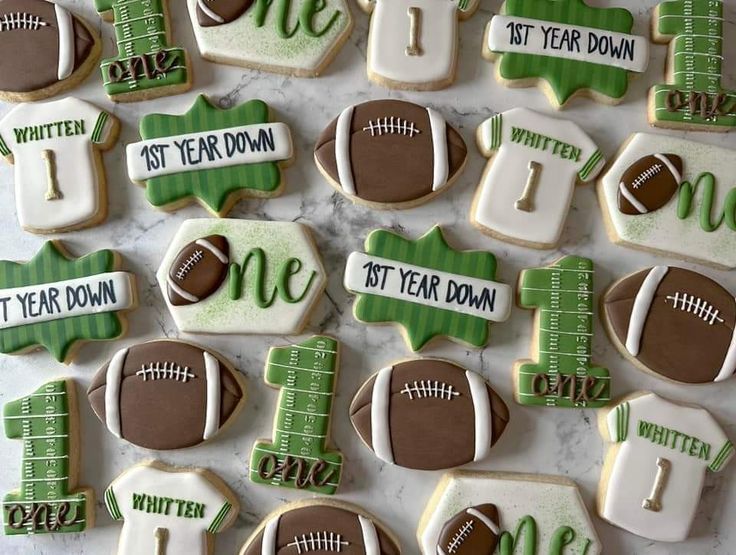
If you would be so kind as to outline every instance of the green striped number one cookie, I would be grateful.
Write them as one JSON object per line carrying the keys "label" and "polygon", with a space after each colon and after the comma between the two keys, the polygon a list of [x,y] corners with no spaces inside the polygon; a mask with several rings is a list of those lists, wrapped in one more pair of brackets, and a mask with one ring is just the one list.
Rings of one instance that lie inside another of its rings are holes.
{"label": "green striped number one cookie", "polygon": [[275,420],[273,441],[257,441],[253,449],[250,466],[250,477],[253,482],[270,485],[307,490],[324,494],[334,494],[338,487],[342,469],[342,454],[337,451],[329,451],[326,447],[338,366],[338,341],[324,336],[315,336],[301,344],[270,349],[265,378],[267,384],[281,389],[279,404]]}

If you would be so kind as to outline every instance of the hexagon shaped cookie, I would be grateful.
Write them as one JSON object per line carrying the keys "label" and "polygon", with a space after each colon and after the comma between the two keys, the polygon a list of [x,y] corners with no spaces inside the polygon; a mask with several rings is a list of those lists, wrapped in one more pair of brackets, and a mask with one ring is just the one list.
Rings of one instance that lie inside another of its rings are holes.
{"label": "hexagon shaped cookie", "polygon": [[309,313],[320,297],[326,285],[326,274],[308,227],[298,223],[224,219],[193,219],[184,222],[170,243],[157,274],[158,284],[179,330],[192,333],[295,335],[301,331]]}

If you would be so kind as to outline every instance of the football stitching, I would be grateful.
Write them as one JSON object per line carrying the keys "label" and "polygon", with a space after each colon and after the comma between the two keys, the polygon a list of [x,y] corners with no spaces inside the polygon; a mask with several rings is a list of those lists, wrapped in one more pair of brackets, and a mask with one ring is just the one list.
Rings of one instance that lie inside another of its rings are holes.
{"label": "football stitching", "polygon": [[178,381],[186,383],[191,379],[197,378],[190,370],[189,366],[182,366],[173,362],[151,362],[142,365],[140,370],[136,372],[136,375],[143,378],[143,381],[166,379]]}
{"label": "football stitching", "polygon": [[665,300],[665,304],[669,300],[673,301],[673,308],[695,315],[710,325],[717,323],[724,323],[724,319],[719,316],[720,310],[707,301],[698,297],[685,293],[675,292],[675,295],[668,295]]}
{"label": "football stitching", "polygon": [[639,188],[649,180],[657,175],[662,172],[663,165],[659,163],[655,163],[649,168],[640,174],[632,183],[632,187],[635,189]]}
{"label": "football stitching", "polygon": [[410,400],[426,398],[437,398],[450,401],[461,394],[455,390],[454,386],[443,382],[427,380],[419,380],[412,383],[406,383],[400,393],[408,396]]}
{"label": "football stitching", "polygon": [[390,117],[379,118],[375,120],[369,120],[367,126],[363,127],[363,131],[370,131],[372,137],[392,134],[398,134],[412,138],[416,135],[421,133],[414,123],[406,119],[392,116]]}
{"label": "football stitching", "polygon": [[309,535],[303,534],[300,536],[294,536],[294,541],[286,546],[289,547],[296,547],[299,554],[322,550],[322,551],[341,552],[343,547],[350,545],[349,542],[344,540],[342,535],[327,531],[321,532],[310,532]]}
{"label": "football stitching", "polygon": [[457,553],[458,550],[469,536],[473,530],[474,526],[474,522],[471,518],[470,520],[466,521],[463,525],[453,537],[447,547],[447,550],[449,554]]}
{"label": "football stitching", "polygon": [[198,249],[178,268],[176,275],[177,280],[184,280],[188,274],[204,257],[204,251]]}
{"label": "football stitching", "polygon": [[14,12],[0,16],[0,32],[3,32],[17,30],[38,30],[43,27],[47,27],[51,25],[40,17],[24,12]]}

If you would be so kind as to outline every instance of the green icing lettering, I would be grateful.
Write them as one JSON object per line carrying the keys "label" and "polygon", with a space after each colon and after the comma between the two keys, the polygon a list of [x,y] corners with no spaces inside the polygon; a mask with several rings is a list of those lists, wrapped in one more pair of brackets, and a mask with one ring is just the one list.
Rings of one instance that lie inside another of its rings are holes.
{"label": "green icing lettering", "polygon": [[568,526],[560,526],[554,533],[550,541],[549,550],[549,555],[563,555],[564,548],[574,542],[576,535],[574,530]]}
{"label": "green icing lettering", "polygon": [[700,187],[702,190],[702,201],[700,206],[699,219],[700,227],[707,232],[713,232],[720,228],[724,221],[729,228],[736,231],[736,188],[730,190],[725,199],[723,211],[714,219],[714,207],[716,192],[716,179],[713,174],[706,172],[699,175],[694,184],[686,181],[681,184],[678,193],[678,199],[677,214],[679,219],[685,219],[690,216],[694,203],[694,199]]}
{"label": "green icing lettering", "polygon": [[144,512],[150,514],[158,514],[171,516],[175,516],[181,518],[204,518],[205,514],[205,504],[185,499],[177,499],[169,497],[152,495],[144,493],[132,493],[133,506],[133,510]]}
{"label": "green icing lettering", "polygon": [[637,424],[637,433],[639,437],[649,440],[651,442],[705,461],[709,461],[711,447],[709,443],[705,442],[698,438],[660,425],[643,420],[639,420]]}
{"label": "green icing lettering", "polygon": [[45,124],[16,128],[12,129],[15,136],[16,143],[23,144],[30,142],[82,135],[86,134],[85,124],[84,120],[59,120],[61,121],[52,122]]}
{"label": "green icing lettering", "polygon": [[335,25],[342,15],[337,9],[326,24],[320,30],[314,30],[313,19],[315,15],[327,8],[327,0],[303,0],[298,16],[298,21],[292,29],[288,29],[288,23],[291,5],[291,0],[256,0],[254,8],[254,19],[257,27],[262,27],[274,1],[277,1],[275,22],[278,35],[284,39],[291,39],[301,28],[307,36],[315,38],[323,36]]}
{"label": "green icing lettering", "polygon": [[515,143],[522,144],[527,147],[543,151],[548,151],[562,159],[569,160],[576,162],[580,161],[582,150],[561,140],[550,137],[525,129],[517,127],[512,127],[511,141]]}
{"label": "green icing lettering", "polygon": [[501,534],[498,544],[499,555],[514,555],[517,548],[521,546],[521,542],[523,537],[523,555],[536,555],[537,551],[537,525],[533,517],[526,515],[518,523],[512,536],[507,530]]}

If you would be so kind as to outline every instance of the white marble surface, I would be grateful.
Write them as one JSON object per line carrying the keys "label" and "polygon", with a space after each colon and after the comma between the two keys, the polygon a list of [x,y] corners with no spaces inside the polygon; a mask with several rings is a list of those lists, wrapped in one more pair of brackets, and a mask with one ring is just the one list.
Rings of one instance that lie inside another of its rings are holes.
{"label": "white marble surface", "polygon": [[[563,252],[591,256],[597,264],[597,291],[618,277],[648,265],[671,261],[613,246],[606,236],[592,185],[577,190],[559,251],[534,251],[494,241],[473,230],[467,220],[471,198],[485,162],[472,143],[476,126],[492,113],[520,105],[547,110],[547,101],[538,90],[506,90],[492,79],[493,66],[479,58],[482,30],[500,0],[484,0],[478,13],[462,26],[460,71],[454,87],[434,93],[393,93],[368,83],[365,75],[365,53],[368,18],[353,6],[357,24],[352,37],[322,79],[301,80],[216,65],[199,60],[183,1],[171,1],[176,43],[189,46],[195,66],[194,90],[188,94],[146,103],[115,106],[105,98],[97,72],[73,93],[113,111],[124,123],[119,146],[105,157],[109,179],[110,216],[103,226],[62,236],[75,254],[106,246],[120,250],[126,267],[138,275],[141,306],[130,318],[130,334],[121,341],[86,345],[73,365],[63,368],[44,353],[0,358],[0,404],[24,395],[52,378],[70,375],[85,389],[94,371],[122,346],[145,339],[178,336],[153,277],[170,237],[184,219],[203,216],[204,211],[195,205],[172,214],[157,212],[146,203],[142,189],[130,183],[125,175],[123,144],[136,140],[139,115],[154,111],[184,112],[200,91],[231,104],[258,97],[266,100],[292,126],[298,151],[297,163],[286,172],[287,190],[281,199],[240,202],[232,217],[300,221],[312,224],[330,276],[327,294],[310,321],[310,331],[333,334],[343,342],[343,358],[333,425],[334,442],[347,459],[340,498],[359,503],[389,524],[400,537],[406,555],[418,554],[414,528],[441,474],[412,472],[382,464],[363,446],[351,427],[346,413],[353,393],[370,374],[408,352],[396,328],[365,326],[352,319],[350,297],[341,286],[342,270],[346,254],[361,247],[368,230],[385,226],[416,237],[436,222],[446,225],[448,238],[458,247],[491,249],[499,258],[500,280],[514,284],[521,269],[551,262]],[[457,186],[427,206],[404,212],[376,212],[352,206],[323,181],[313,164],[311,149],[318,133],[347,104],[387,96],[411,99],[440,109],[469,143],[470,161]],[[229,356],[248,378],[249,404],[235,425],[210,444],[189,451],[152,453],[117,440],[97,421],[87,403],[80,403],[84,443],[81,483],[94,487],[99,496],[114,477],[137,461],[157,456],[167,463],[205,466],[217,472],[239,495],[242,507],[236,526],[217,537],[217,554],[235,553],[264,515],[285,501],[306,497],[296,492],[253,485],[247,481],[247,462],[254,439],[269,436],[278,393],[263,384],[262,371],[268,346],[293,342],[295,337],[195,337]],[[509,322],[493,326],[490,345],[477,352],[446,342],[436,344],[424,354],[445,356],[484,374],[511,405],[511,426],[488,460],[473,466],[477,468],[560,474],[578,481],[587,505],[592,508],[604,450],[593,411],[522,408],[512,402],[511,366],[528,353],[533,313],[515,309]],[[736,463],[720,474],[709,475],[690,541],[676,545],[656,544],[621,531],[593,517],[607,554],[730,554],[736,552]],[[667,384],[634,368],[617,353],[598,324],[594,349],[597,361],[612,370],[615,394],[650,388],[674,399],[701,403],[710,408],[732,438],[736,437],[736,379],[719,385],[688,387]],[[626,102],[615,109],[578,100],[564,113],[587,129],[609,158],[629,133],[648,129],[643,99],[648,86],[661,81],[666,47],[656,46],[648,73],[633,82]],[[0,538],[0,553],[103,554],[114,552],[119,528],[97,501],[98,527],[82,535]],[[20,231],[15,217],[11,168],[0,164],[0,258],[22,260],[32,256],[45,239]],[[16,488],[20,477],[21,442],[0,439],[0,494]],[[594,1],[594,5],[628,5],[636,15],[635,32],[647,34],[653,0]],[[103,29],[105,56],[115,54],[111,25],[102,24],[87,0],[61,0]],[[736,147],[736,136],[692,134],[702,141]],[[736,55],[734,13],[728,13],[728,54],[732,61]],[[736,292],[735,274],[705,270]],[[11,107],[0,104],[0,116]]]}

